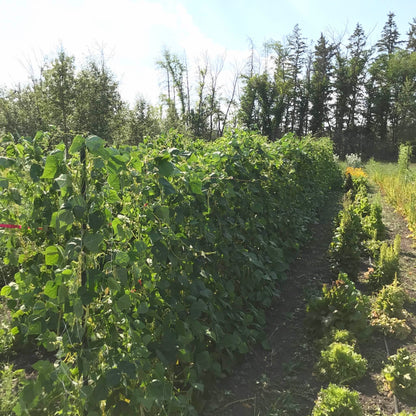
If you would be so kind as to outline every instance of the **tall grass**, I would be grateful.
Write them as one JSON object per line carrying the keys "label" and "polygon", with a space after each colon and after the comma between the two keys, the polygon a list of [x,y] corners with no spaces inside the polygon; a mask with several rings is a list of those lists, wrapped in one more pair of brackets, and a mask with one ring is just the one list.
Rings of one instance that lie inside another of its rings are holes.
{"label": "tall grass", "polygon": [[411,152],[409,146],[401,146],[398,163],[384,163],[372,161],[368,162],[366,166],[366,170],[371,180],[378,184],[390,203],[403,215],[406,217],[409,228],[416,239],[416,166],[408,164]]}

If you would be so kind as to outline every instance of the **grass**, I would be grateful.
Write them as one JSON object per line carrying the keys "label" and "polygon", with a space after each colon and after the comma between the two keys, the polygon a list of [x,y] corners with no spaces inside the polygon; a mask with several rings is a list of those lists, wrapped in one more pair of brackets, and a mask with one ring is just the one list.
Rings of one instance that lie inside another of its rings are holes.
{"label": "grass", "polygon": [[400,167],[396,162],[395,164],[370,161],[366,166],[366,170],[371,180],[378,184],[386,196],[388,200],[400,213],[406,217],[409,228],[416,239],[416,165],[411,165],[406,169],[400,169]]}

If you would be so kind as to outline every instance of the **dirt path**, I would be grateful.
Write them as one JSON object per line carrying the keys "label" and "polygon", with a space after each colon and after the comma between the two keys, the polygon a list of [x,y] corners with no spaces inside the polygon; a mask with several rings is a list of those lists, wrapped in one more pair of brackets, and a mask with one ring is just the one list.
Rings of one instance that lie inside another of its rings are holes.
{"label": "dirt path", "polygon": [[[332,276],[327,258],[327,250],[332,237],[332,230],[333,219],[340,207],[334,203],[323,213],[319,224],[313,226],[311,240],[299,254],[287,274],[287,280],[281,285],[279,298],[274,302],[267,315],[267,332],[270,345],[270,351],[257,346],[236,369],[233,374],[218,382],[212,391],[204,408],[203,416],[305,416],[310,414],[321,385],[313,375],[314,366],[317,360],[319,352],[312,344],[306,333],[304,322],[306,304],[311,296],[320,294],[322,283],[332,281]],[[393,398],[382,387],[379,375],[387,358],[384,337],[375,332],[367,343],[360,347],[362,355],[368,359],[369,370],[365,378],[351,387],[360,392],[360,398],[366,415],[382,416],[393,415],[395,408]],[[383,221],[387,227],[389,240],[399,233],[402,237],[400,262],[402,283],[412,298],[416,298],[416,249],[405,221],[394,209],[383,200]],[[398,347],[407,346],[411,352],[416,352],[416,303],[412,302],[405,306],[412,315],[409,322],[413,332],[404,343],[391,339],[387,340],[390,354],[394,354]],[[415,411],[415,409],[398,401],[399,410]],[[362,273],[366,272],[366,266],[364,261]]]}

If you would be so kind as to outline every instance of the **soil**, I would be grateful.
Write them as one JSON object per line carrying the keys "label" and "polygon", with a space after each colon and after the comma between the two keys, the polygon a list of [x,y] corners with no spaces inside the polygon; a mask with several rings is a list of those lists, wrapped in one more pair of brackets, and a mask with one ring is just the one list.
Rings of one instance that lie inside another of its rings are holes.
{"label": "soil", "polygon": [[[208,399],[204,406],[203,416],[303,416],[310,415],[319,390],[324,386],[314,375],[314,367],[318,359],[320,350],[316,346],[304,323],[306,306],[311,297],[321,294],[322,284],[331,282],[334,278],[327,256],[328,249],[333,233],[333,220],[341,207],[338,202],[341,198],[334,198],[321,215],[319,223],[312,226],[312,239],[300,252],[287,273],[286,280],[280,284],[280,294],[267,313],[267,331],[270,348],[266,350],[260,346],[255,347],[235,369],[232,374],[217,382],[208,393]],[[399,347],[405,346],[412,352],[416,352],[416,305],[414,301],[405,305],[410,314],[408,322],[413,332],[403,343],[392,339],[385,339],[383,335],[375,332],[366,343],[360,345],[360,352],[368,360],[369,368],[365,377],[350,387],[360,392],[360,399],[366,416],[385,416],[392,415],[397,411],[416,411],[415,403],[402,403],[384,389],[380,374],[389,354],[394,354]],[[388,239],[392,240],[396,234],[401,234],[401,282],[412,299],[416,299],[416,248],[405,221],[383,198],[383,221],[387,228]],[[362,269],[357,287],[367,295],[363,277],[369,266],[368,259],[363,259]]]}

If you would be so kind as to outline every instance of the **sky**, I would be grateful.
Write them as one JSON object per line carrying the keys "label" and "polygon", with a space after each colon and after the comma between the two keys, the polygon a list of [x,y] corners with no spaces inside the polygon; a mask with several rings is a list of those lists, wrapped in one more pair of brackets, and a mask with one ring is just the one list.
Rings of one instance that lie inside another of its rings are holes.
{"label": "sky", "polygon": [[405,40],[410,23],[416,15],[416,0],[320,0],[82,0],[0,0],[0,87],[11,87],[29,82],[31,72],[35,74],[45,59],[53,59],[61,46],[67,54],[75,56],[77,67],[82,67],[88,57],[104,54],[106,62],[119,82],[122,98],[132,104],[139,95],[155,104],[162,90],[163,75],[157,68],[156,63],[165,48],[182,57],[186,56],[190,68],[194,68],[207,55],[211,60],[224,59],[228,73],[241,69],[249,55],[250,39],[260,51],[266,40],[284,41],[298,23],[303,35],[312,43],[316,41],[322,32],[329,38],[347,41],[358,22],[362,25],[371,45],[379,38],[389,12],[394,12],[399,31]]}

